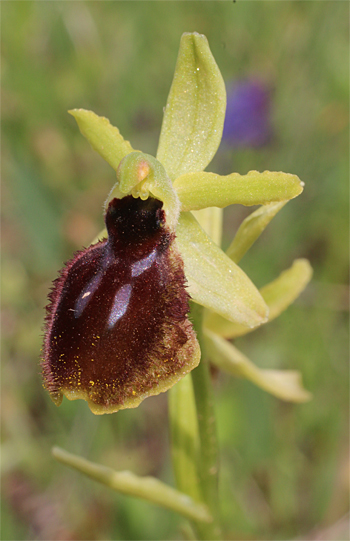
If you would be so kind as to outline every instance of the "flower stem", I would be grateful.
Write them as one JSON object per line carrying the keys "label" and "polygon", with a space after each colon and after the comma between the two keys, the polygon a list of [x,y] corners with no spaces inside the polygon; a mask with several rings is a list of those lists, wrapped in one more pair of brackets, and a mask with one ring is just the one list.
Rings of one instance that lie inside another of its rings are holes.
{"label": "flower stem", "polygon": [[218,451],[214,405],[209,363],[206,354],[202,330],[203,308],[196,304],[192,303],[191,310],[191,316],[201,349],[201,360],[199,366],[192,371],[192,377],[197,413],[200,445],[199,468],[200,479],[204,502],[208,507],[213,517],[213,523],[205,526],[205,535],[201,539],[210,539],[215,540],[220,539],[221,531],[219,523],[218,473]]}
{"label": "flower stem", "polygon": [[218,500],[218,451],[217,447],[215,419],[213,408],[213,400],[209,366],[206,356],[202,334],[202,307],[193,304],[191,310],[191,316],[201,348],[201,361],[198,367],[175,385],[169,392],[169,416],[171,436],[172,457],[177,489],[188,494],[197,502],[205,504],[213,519],[210,523],[205,524],[199,521],[191,522],[199,540],[219,540],[221,533],[219,523]]}
{"label": "flower stem", "polygon": [[198,466],[199,446],[199,440],[197,416],[193,388],[191,373],[189,373],[173,387],[169,391],[168,399],[171,440],[171,447],[173,467],[175,478],[177,488],[192,497],[195,501],[202,502],[203,500],[199,478]]}

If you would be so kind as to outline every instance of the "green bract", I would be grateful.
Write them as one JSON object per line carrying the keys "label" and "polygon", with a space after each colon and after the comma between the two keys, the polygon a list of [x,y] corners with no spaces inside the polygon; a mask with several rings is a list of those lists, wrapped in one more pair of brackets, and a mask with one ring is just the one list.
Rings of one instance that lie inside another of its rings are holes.
{"label": "green bract", "polygon": [[[193,301],[206,308],[204,324],[208,331],[207,339],[212,360],[219,366],[218,357],[229,357],[219,337],[230,338],[244,334],[275,317],[291,303],[305,287],[311,276],[311,268],[305,260],[298,261],[278,279],[259,291],[237,264],[240,259],[260,235],[273,217],[287,202],[302,192],[303,184],[297,176],[280,172],[263,172],[251,171],[244,175],[234,173],[224,176],[202,171],[211,161],[221,141],[226,103],[226,96],[224,83],[204,35],[185,33],[182,37],[175,73],[165,110],[158,150],[156,158],[133,149],[130,144],[108,120],[90,111],[76,109],[70,112],[76,119],[82,134],[88,139],[92,146],[116,171],[117,181],[108,198],[107,203],[114,197],[121,198],[129,194],[146,200],[150,195],[161,200],[167,217],[167,224],[176,234],[176,243],[184,262],[188,291]],[[223,208],[231,204],[260,205],[241,225],[226,254],[220,248]],[[299,380],[294,380],[294,389],[299,388],[299,394],[285,390],[279,379],[275,377],[275,387],[254,376],[247,370],[235,370],[238,375],[247,377],[265,389],[287,400],[301,400],[309,397],[302,389]],[[227,361],[223,361],[222,368],[227,370]]]}

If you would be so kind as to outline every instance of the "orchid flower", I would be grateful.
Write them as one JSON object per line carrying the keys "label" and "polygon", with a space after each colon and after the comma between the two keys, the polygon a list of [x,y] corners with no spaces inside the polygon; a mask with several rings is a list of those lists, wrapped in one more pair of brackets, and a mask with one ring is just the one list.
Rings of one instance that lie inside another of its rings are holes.
{"label": "orchid flower", "polygon": [[[205,37],[196,33],[186,33],[182,37],[173,81],[166,106],[156,158],[134,149],[108,120],[84,109],[71,110],[83,135],[116,172],[117,181],[105,203],[105,227],[93,245],[76,255],[62,271],[53,290],[47,316],[47,327],[42,364],[45,384],[57,406],[64,395],[71,400],[83,397],[95,414],[110,413],[125,407],[136,407],[144,398],[174,388],[169,409],[181,408],[180,394],[191,392],[188,376],[201,360],[201,347],[205,348],[210,361],[225,372],[248,379],[263,389],[285,400],[300,402],[310,399],[297,372],[259,369],[228,340],[245,334],[275,318],[299,295],[311,278],[311,269],[307,260],[299,259],[276,280],[259,290],[237,264],[285,203],[302,193],[303,184],[295,174],[249,171],[245,176],[235,173],[223,176],[205,170],[217,151],[222,136],[226,106],[225,85]],[[243,221],[226,253],[220,248],[223,208],[234,204],[260,207]],[[56,450],[57,458],[126,493],[144,494],[133,488],[133,480],[108,476],[106,472]],[[185,473],[178,485],[196,501],[204,501],[211,506],[191,478],[190,470],[182,469]],[[172,508],[197,521],[211,521],[203,508],[181,505],[170,497]],[[188,302],[190,297],[192,307],[202,307],[202,324],[193,331]],[[152,500],[167,506],[166,493]],[[192,415],[188,409],[181,422],[185,424]],[[181,466],[176,473],[181,478]]]}

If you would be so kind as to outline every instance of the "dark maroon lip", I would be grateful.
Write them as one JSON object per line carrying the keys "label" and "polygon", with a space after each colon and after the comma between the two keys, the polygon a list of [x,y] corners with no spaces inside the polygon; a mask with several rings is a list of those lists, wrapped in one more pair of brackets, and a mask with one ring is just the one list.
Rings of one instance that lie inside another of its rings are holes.
{"label": "dark maroon lip", "polygon": [[145,201],[128,196],[122,199],[114,199],[110,202],[105,216],[108,238],[77,253],[66,265],[55,282],[47,309],[46,328],[42,366],[45,385],[54,398],[64,389],[86,394],[93,403],[107,407],[124,401],[153,389],[181,368],[185,361],[182,351],[189,339],[193,339],[193,330],[187,318],[189,297],[185,289],[185,278],[182,261],[174,246],[175,235],[166,228],[165,215],[161,201],[150,198]]}

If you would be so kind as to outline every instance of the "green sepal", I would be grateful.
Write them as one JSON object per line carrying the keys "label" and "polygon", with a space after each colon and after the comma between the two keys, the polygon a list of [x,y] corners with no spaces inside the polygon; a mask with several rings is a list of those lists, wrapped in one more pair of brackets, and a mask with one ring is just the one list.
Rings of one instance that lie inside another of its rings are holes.
{"label": "green sepal", "polygon": [[214,311],[232,321],[238,322],[251,328],[256,327],[267,320],[268,312],[267,306],[256,288],[244,272],[231,260],[225,254],[210,238],[200,226],[191,213],[181,213],[176,231],[178,248],[183,259],[185,268],[185,273],[188,283],[188,291],[194,301],[199,304]]}
{"label": "green sepal", "polygon": [[271,203],[263,205],[247,217],[242,223],[229,247],[226,251],[226,255],[231,258],[234,262],[238,263],[244,255],[259,237],[264,230],[273,218],[283,207],[288,201],[282,201],[275,203]]}
{"label": "green sepal", "polygon": [[225,85],[218,67],[212,55],[206,37],[197,33],[184,33],[181,39],[180,47],[173,80],[165,110],[157,154],[157,158],[163,165],[172,180],[184,173],[203,170],[209,164],[216,152],[221,140],[226,108],[226,94]]}
{"label": "green sepal", "polygon": [[[269,309],[269,313],[268,322],[277,317],[292,304],[305,288],[311,279],[312,275],[312,268],[309,262],[305,259],[296,259],[290,268],[282,272],[278,278],[261,288],[260,292]],[[205,319],[205,327],[223,337],[230,339],[239,337],[252,331],[245,326],[229,321],[217,314],[207,312]]]}
{"label": "green sepal", "polygon": [[192,213],[200,225],[211,239],[219,246],[221,245],[223,222],[223,209],[216,207],[210,207],[197,211],[193,211]]}
{"label": "green sepal", "polygon": [[94,150],[96,150],[109,164],[116,172],[121,160],[128,154],[134,151],[129,142],[123,138],[118,129],[111,124],[107,118],[98,116],[94,112],[82,109],[74,109],[67,112],[76,119],[81,133],[90,143]]}
{"label": "green sepal", "polygon": [[55,458],[64,464],[70,466],[91,478],[109,487],[118,492],[143,499],[151,503],[156,504],[176,512],[191,520],[210,523],[212,519],[207,508],[204,504],[197,503],[189,496],[165,484],[153,477],[139,477],[128,471],[117,472],[110,468],[92,462],[57,447],[54,447],[52,451]]}
{"label": "green sepal", "polygon": [[304,185],[296,175],[280,172],[272,172],[266,171],[261,173],[257,171],[251,171],[245,175],[234,173],[224,176],[207,172],[199,172],[183,174],[175,180],[174,185],[181,203],[181,211],[199,210],[208,207],[218,207],[223,208],[232,204],[240,204],[248,206],[257,205],[264,205],[268,203],[284,201],[291,199],[299,195],[303,190]]}
{"label": "green sepal", "polygon": [[210,359],[218,368],[231,375],[246,378],[262,389],[279,398],[286,401],[302,403],[312,399],[312,394],[305,390],[302,385],[301,375],[298,371],[262,369],[258,367],[253,363],[241,352],[229,342],[216,334],[206,329],[204,333],[206,349]]}

